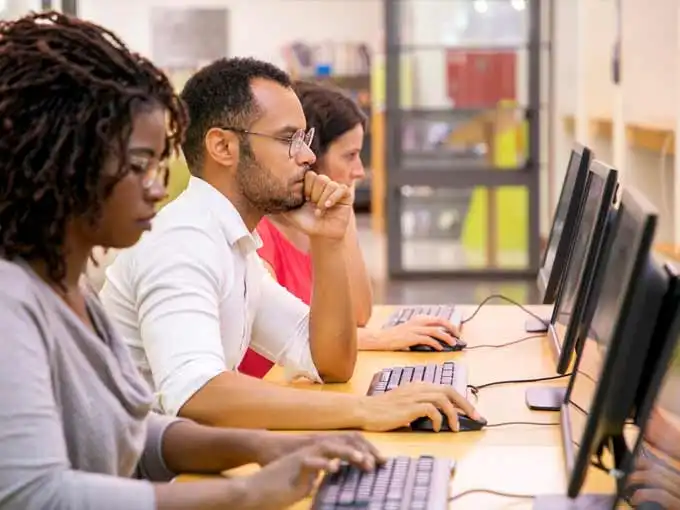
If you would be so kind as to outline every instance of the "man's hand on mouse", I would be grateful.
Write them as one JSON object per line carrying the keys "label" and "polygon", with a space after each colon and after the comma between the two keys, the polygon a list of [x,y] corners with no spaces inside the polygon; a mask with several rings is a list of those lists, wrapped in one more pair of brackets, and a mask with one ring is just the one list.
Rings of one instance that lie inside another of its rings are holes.
{"label": "man's hand on mouse", "polygon": [[449,386],[422,382],[413,382],[378,395],[362,397],[359,409],[359,413],[362,429],[368,431],[388,431],[407,426],[416,419],[423,417],[428,417],[433,421],[433,431],[440,431],[442,423],[442,413],[447,417],[451,430],[459,431],[458,415],[461,412],[475,421],[485,421],[467,399]]}
{"label": "man's hand on mouse", "polygon": [[389,351],[406,350],[415,345],[427,345],[438,351],[444,350],[440,341],[452,346],[456,345],[459,331],[451,322],[443,318],[431,316],[417,316],[404,323],[396,326],[379,330],[373,332],[373,339],[368,346],[361,346],[370,350],[382,350]]}

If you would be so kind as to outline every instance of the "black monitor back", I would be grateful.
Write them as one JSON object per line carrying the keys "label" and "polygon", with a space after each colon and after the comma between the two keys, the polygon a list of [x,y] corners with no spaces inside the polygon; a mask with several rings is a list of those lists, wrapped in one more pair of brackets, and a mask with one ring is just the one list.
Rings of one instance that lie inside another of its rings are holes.
{"label": "black monitor back", "polygon": [[650,252],[658,217],[655,207],[635,192],[625,189],[612,233],[607,242],[605,262],[602,266],[602,284],[587,335],[579,351],[561,414],[565,458],[569,474],[568,497],[578,496],[592,456],[620,435],[633,406],[645,359],[662,302],[668,288],[669,280],[662,266],[651,257]]}
{"label": "black monitor back", "polygon": [[[631,451],[628,451],[621,470],[624,476],[618,479],[618,495],[629,501],[636,495],[636,504],[647,502],[641,487],[629,478],[630,473],[640,466],[640,461],[644,459],[646,463],[645,475],[652,485],[662,486],[672,480],[675,487],[680,487],[680,401],[678,397],[680,393],[680,279],[675,268],[667,263],[666,270],[671,278],[671,284],[655,329],[652,343],[645,365],[645,372],[639,386],[636,413],[635,417],[640,433]],[[680,498],[676,498],[676,505],[680,505]],[[655,484],[654,479],[665,482]],[[665,508],[676,507],[667,504]]]}
{"label": "black monitor back", "polygon": [[581,206],[585,197],[585,188],[588,172],[593,155],[591,150],[579,144],[575,144],[572,150],[550,232],[537,278],[537,284],[542,297],[542,303],[549,304],[554,302],[561,283],[563,274],[571,249],[574,234]]}
{"label": "black monitor back", "polygon": [[587,300],[595,270],[601,262],[606,233],[610,230],[616,214],[613,204],[616,196],[618,171],[595,159],[591,165],[585,189],[585,198],[575,234],[575,241],[565,269],[562,286],[556,300],[548,331],[549,343],[557,360],[557,373],[564,374],[568,369],[582,325]]}

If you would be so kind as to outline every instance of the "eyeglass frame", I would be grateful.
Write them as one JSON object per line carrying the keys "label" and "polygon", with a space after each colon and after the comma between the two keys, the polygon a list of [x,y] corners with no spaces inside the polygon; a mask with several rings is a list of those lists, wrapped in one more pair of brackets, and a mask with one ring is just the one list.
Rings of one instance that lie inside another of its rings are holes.
{"label": "eyeglass frame", "polygon": [[[132,172],[142,176],[142,185],[145,190],[151,189],[155,183],[160,183],[164,188],[168,187],[170,174],[169,162],[167,158],[156,161],[152,158],[145,155],[128,154],[128,164]],[[138,171],[135,166],[140,167]]]}
{"label": "eyeglass frame", "polygon": [[[252,131],[246,129],[229,127],[225,127],[221,127],[221,129],[243,134],[248,135],[259,136],[283,142],[288,142],[289,146],[288,154],[291,159],[298,154],[304,145],[311,149],[311,144],[314,138],[316,128],[312,127],[308,130],[300,129],[289,137],[281,136]],[[297,141],[297,145],[294,149],[294,145]]]}

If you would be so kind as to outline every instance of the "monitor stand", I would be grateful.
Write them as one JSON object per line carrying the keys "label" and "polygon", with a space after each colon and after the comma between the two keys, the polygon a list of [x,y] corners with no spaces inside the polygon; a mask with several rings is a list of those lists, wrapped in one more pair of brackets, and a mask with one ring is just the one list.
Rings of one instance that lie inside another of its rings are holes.
{"label": "monitor stand", "polygon": [[567,389],[562,387],[543,386],[545,387],[533,387],[526,390],[525,397],[526,404],[531,410],[546,411],[558,411],[560,410],[565,399]]}
{"label": "monitor stand", "polygon": [[525,321],[525,331],[528,333],[544,333],[548,331],[548,326],[550,322],[550,318],[540,320],[536,318],[532,317]]}
{"label": "monitor stand", "polygon": [[533,510],[608,510],[612,509],[616,500],[616,496],[607,494],[584,494],[572,499],[564,495],[542,495],[538,496],[534,499]]}

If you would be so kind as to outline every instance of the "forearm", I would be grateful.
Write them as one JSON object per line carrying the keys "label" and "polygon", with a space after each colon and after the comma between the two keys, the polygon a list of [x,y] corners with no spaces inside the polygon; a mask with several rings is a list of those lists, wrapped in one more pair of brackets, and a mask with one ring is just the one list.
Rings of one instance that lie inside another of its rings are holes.
{"label": "forearm", "polygon": [[259,462],[261,449],[272,434],[266,431],[250,430],[226,429],[201,425],[190,421],[178,421],[167,428],[163,437],[163,458],[168,468],[176,473],[218,473],[236,467],[254,462]]}
{"label": "forearm", "polygon": [[160,484],[155,485],[156,510],[221,510],[227,508],[234,510],[248,510],[257,508],[257,502],[253,499],[258,496],[248,491],[244,479],[236,478],[229,480],[221,479],[184,483]]}
{"label": "forearm", "polygon": [[299,389],[281,386],[237,373],[226,372],[214,378],[199,390],[180,410],[180,415],[206,425],[226,427],[290,430],[310,429],[321,430],[358,428],[362,427],[361,408],[362,398],[355,395],[332,392]]}
{"label": "forearm", "polygon": [[313,290],[310,311],[310,347],[313,360],[320,376],[325,382],[345,382],[351,377],[356,362],[357,348],[356,322],[350,288],[350,276],[348,268],[347,250],[344,241],[336,241],[314,236],[311,240],[311,250],[313,269]]}
{"label": "forearm", "polygon": [[365,326],[370,319],[372,312],[373,293],[370,279],[358,239],[356,223],[356,219],[353,213],[345,238],[345,242],[347,251],[348,267],[351,284],[351,297],[354,308],[356,321],[358,326]]}

